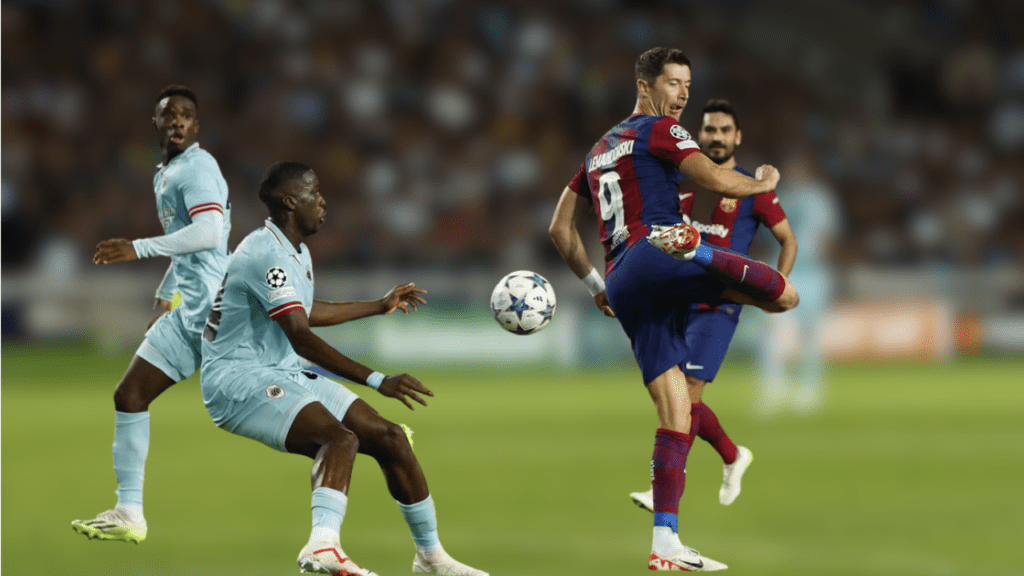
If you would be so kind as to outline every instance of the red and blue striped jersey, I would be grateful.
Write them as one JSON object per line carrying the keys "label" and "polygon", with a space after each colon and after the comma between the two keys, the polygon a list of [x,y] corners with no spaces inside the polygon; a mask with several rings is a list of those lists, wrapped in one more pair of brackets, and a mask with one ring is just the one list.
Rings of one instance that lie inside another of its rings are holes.
{"label": "red and blue striped jersey", "polygon": [[[691,190],[679,194],[679,207],[681,212],[701,233],[702,241],[715,246],[727,248],[744,255],[748,254],[759,224],[764,224],[765,228],[770,228],[787,218],[774,191],[767,192],[739,199],[720,198],[712,214],[710,223],[696,221],[691,214],[696,191]],[[735,170],[749,177],[753,175],[736,165]],[[685,179],[679,184],[685,187]]]}
{"label": "red and blue striped jersey", "polygon": [[681,174],[677,166],[689,154],[699,151],[699,147],[686,130],[672,117],[634,114],[610,130],[595,144],[568,187],[576,193],[592,200],[598,217],[601,241],[605,248],[606,274],[611,272],[617,259],[626,249],[649,234],[651,224],[675,224],[682,221],[678,199],[677,184]]}

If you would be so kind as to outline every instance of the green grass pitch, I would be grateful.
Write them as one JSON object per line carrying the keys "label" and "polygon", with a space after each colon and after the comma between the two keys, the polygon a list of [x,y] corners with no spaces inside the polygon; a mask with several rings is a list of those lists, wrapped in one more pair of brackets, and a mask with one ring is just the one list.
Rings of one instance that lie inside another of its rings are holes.
{"label": "green grass pitch", "polygon": [[[722,462],[701,440],[691,452],[679,526],[683,542],[730,566],[730,574],[785,575],[1024,575],[1024,370],[1020,358],[986,358],[947,363],[845,364],[831,369],[829,402],[823,412],[812,417],[783,416],[766,423],[753,418],[750,408],[756,373],[740,360],[730,360],[705,396],[734,440],[755,453],[738,501],[728,508],[717,504]],[[2,574],[49,575],[247,576],[298,573],[295,558],[309,531],[309,460],[275,451],[215,428],[202,405],[197,378],[178,385],[154,403],[145,498],[150,537],[140,545],[91,541],[71,531],[70,520],[89,517],[115,504],[115,481],[111,466],[112,392],[130,357],[104,355],[85,347],[4,345],[2,369]],[[533,368],[489,370],[440,365],[409,370],[437,393],[428,406],[414,411],[358,386],[356,390],[386,417],[415,429],[416,449],[438,505],[440,539],[456,558],[500,576],[643,574],[650,545],[651,515],[631,505],[627,493],[647,486],[655,423],[653,409],[633,367],[587,371]],[[414,550],[409,534],[373,460],[358,458],[341,539],[346,551],[358,562],[384,576],[410,573]]]}

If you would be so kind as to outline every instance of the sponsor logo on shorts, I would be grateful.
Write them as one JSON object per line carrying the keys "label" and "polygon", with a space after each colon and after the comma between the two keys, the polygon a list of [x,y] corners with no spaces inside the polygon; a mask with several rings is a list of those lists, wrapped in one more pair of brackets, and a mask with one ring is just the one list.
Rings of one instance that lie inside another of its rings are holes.
{"label": "sponsor logo on shorts", "polygon": [[281,398],[285,396],[285,390],[280,386],[276,384],[272,384],[266,388],[266,392],[267,396],[271,399],[276,399]]}
{"label": "sponsor logo on shorts", "polygon": [[690,362],[686,362],[685,367],[686,369],[691,370],[703,370],[705,366],[701,365],[691,364]]}

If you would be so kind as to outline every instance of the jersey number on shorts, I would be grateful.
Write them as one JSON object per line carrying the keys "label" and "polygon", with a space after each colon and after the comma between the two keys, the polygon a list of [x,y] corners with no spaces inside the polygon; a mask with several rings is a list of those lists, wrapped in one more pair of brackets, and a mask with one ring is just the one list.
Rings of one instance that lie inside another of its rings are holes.
{"label": "jersey number on shorts", "polygon": [[217,335],[220,324],[222,312],[222,302],[227,280],[226,275],[212,305],[204,330],[203,335],[204,339],[209,342],[213,342]]}
{"label": "jersey number on shorts", "polygon": [[[601,175],[599,179],[599,186],[598,199],[600,207],[600,215],[605,224],[606,234],[612,249],[626,239],[625,220],[623,201],[623,193],[619,184],[620,176],[616,171],[609,171]],[[609,229],[609,221],[614,218],[614,227]]]}

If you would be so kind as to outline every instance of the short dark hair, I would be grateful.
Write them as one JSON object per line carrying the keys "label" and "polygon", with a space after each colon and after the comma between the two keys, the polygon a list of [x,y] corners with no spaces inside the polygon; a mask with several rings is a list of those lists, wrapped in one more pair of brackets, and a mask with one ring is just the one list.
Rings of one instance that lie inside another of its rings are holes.
{"label": "short dark hair", "polygon": [[719,112],[727,114],[733,118],[736,129],[740,130],[740,124],[737,116],[730,102],[724,99],[711,99],[706,102],[703,109],[702,114],[706,114],[710,113]]}
{"label": "short dark hair", "polygon": [[282,198],[277,192],[282,186],[295,179],[299,178],[312,169],[302,163],[291,161],[281,161],[270,166],[265,172],[259,186],[258,192],[260,200],[272,211],[278,209],[282,204]]}
{"label": "short dark hair", "polygon": [[655,78],[662,73],[666,63],[673,63],[690,67],[690,61],[680,49],[661,47],[657,47],[648,50],[641,54],[638,58],[635,65],[635,78],[645,80],[648,84],[653,85]]}
{"label": "short dark hair", "polygon": [[182,96],[192,101],[198,111],[199,106],[197,98],[193,91],[184,85],[173,84],[165,87],[159,92],[156,98],[156,102],[158,103],[166,97],[175,96]]}

